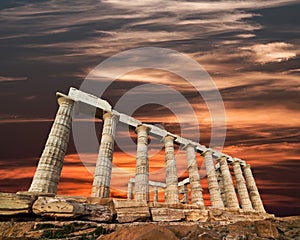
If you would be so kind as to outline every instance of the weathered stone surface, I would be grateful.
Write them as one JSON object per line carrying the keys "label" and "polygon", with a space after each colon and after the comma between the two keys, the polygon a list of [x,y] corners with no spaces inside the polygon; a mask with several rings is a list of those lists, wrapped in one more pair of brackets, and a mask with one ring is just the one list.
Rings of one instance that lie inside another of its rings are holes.
{"label": "weathered stone surface", "polygon": [[212,206],[219,208],[223,208],[224,206],[224,204],[222,200],[220,188],[219,186],[213,159],[211,150],[210,152],[208,149],[207,151],[203,153],[205,163],[206,167],[207,178],[208,184],[208,188],[210,195],[210,201]]}
{"label": "weathered stone surface", "polygon": [[163,227],[156,225],[150,224],[148,224],[144,226],[133,226],[129,228],[122,228],[113,233],[106,236],[102,236],[97,239],[102,240],[122,240],[126,239],[137,240],[143,239],[144,240],[153,240],[151,239],[160,240],[178,240],[178,239],[174,233],[170,230],[164,227]]}
{"label": "weathered stone surface", "polygon": [[119,208],[127,208],[144,207],[148,207],[147,202],[145,201],[126,200],[118,199],[113,199],[114,204],[116,209]]}
{"label": "weathered stone surface", "polygon": [[117,221],[120,223],[144,221],[148,221],[150,219],[150,215],[149,208],[147,207],[137,207],[135,208],[116,208],[117,216]]}
{"label": "weathered stone surface", "polygon": [[165,198],[165,202],[170,204],[174,204],[179,203],[178,179],[177,175],[176,166],[176,160],[174,152],[174,137],[169,135],[168,135],[164,137],[165,154],[166,170],[166,181]]}
{"label": "weathered stone surface", "polygon": [[[158,222],[148,223],[144,222],[124,223],[121,224],[117,223],[100,223],[88,221],[62,221],[16,222],[12,221],[8,222],[0,222],[0,239],[52,239],[56,238],[63,239],[102,239],[100,240],[119,239],[142,240],[179,239],[191,240],[198,239],[247,239],[251,240],[260,239],[299,239],[300,233],[300,216],[294,216],[296,217],[277,218],[269,220],[253,221],[246,221],[224,224],[224,222],[199,223],[195,222]],[[277,229],[278,235],[272,231],[267,232],[265,229],[270,229],[270,225],[272,230]]]}
{"label": "weathered stone surface", "polygon": [[267,238],[278,239],[279,237],[279,233],[275,225],[268,221],[264,222],[255,222],[255,230],[258,236],[262,238]]}
{"label": "weathered stone surface", "polygon": [[33,204],[32,210],[35,214],[40,215],[45,217],[66,218],[78,218],[96,221],[103,222],[108,222],[112,221],[113,217],[113,212],[109,207],[97,204],[90,204],[83,201],[83,199],[79,199],[82,201],[78,201],[74,198],[69,198],[55,197],[57,198],[49,197],[39,197]]}
{"label": "weathered stone surface", "polygon": [[135,191],[134,196],[135,200],[142,201],[149,201],[149,173],[148,152],[148,135],[150,130],[151,129],[144,125],[140,125],[136,127],[137,139],[137,143],[136,164],[135,187]]}
{"label": "weathered stone surface", "polygon": [[120,200],[114,199],[115,210],[117,215],[117,221],[120,223],[130,222],[139,221],[148,221],[150,218],[150,212],[146,202],[139,202],[132,200]]}
{"label": "weathered stone surface", "polygon": [[189,222],[206,222],[208,220],[209,212],[206,210],[189,209],[185,209],[184,212],[185,216],[185,220]]}
{"label": "weathered stone surface", "polygon": [[11,215],[29,213],[31,212],[31,207],[33,203],[36,198],[35,196],[27,195],[22,195],[10,193],[0,193],[0,215]]}
{"label": "weathered stone surface", "polygon": [[31,192],[56,193],[59,180],[64,161],[64,157],[67,150],[67,146],[69,141],[69,137],[71,129],[71,120],[72,110],[74,105],[74,101],[67,96],[58,93],[58,98],[59,108],[50,132],[41,157],[38,164],[33,180],[30,187],[28,191]]}
{"label": "weathered stone surface", "polygon": [[180,221],[185,219],[185,214],[183,210],[179,209],[161,208],[151,208],[151,210],[152,220],[156,222],[162,221],[166,222],[175,221]]}
{"label": "weathered stone surface", "polygon": [[195,146],[188,144],[186,147],[187,160],[188,164],[188,168],[190,184],[191,192],[191,199],[193,204],[198,204],[204,206],[204,202],[202,192],[202,187],[200,181],[200,177],[197,163],[196,158]]}
{"label": "weathered stone surface", "polygon": [[116,127],[118,120],[118,116],[113,114],[110,112],[106,112],[103,116],[103,127],[100,147],[94,175],[94,179],[92,189],[92,197],[99,197],[108,198],[110,194],[110,184],[111,180],[112,162],[113,158],[114,140]]}

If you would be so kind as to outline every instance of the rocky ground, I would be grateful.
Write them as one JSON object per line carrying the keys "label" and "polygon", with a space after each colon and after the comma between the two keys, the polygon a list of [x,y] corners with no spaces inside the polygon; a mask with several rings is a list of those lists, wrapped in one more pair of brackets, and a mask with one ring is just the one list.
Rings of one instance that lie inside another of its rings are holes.
{"label": "rocky ground", "polygon": [[107,240],[112,239],[121,240],[126,239],[135,240],[157,240],[162,239],[166,240],[179,239],[183,240],[194,239],[300,239],[300,217],[275,218],[274,215],[253,210],[247,211],[240,209],[217,208],[186,204],[179,204],[149,203],[122,199],[61,196],[43,196],[25,192],[16,194],[6,193],[0,193],[0,239],[98,239]]}
{"label": "rocky ground", "polygon": [[256,221],[243,221],[234,223],[224,224],[217,222],[206,223],[186,222],[145,222],[124,223],[122,224],[116,223],[106,224],[87,221],[35,221],[17,222],[13,220],[9,222],[0,222],[0,239],[88,239],[111,240],[122,240],[126,239],[135,240],[175,240],[179,239],[183,240],[233,239],[247,240],[262,239],[300,239],[300,216],[296,217],[290,217]]}

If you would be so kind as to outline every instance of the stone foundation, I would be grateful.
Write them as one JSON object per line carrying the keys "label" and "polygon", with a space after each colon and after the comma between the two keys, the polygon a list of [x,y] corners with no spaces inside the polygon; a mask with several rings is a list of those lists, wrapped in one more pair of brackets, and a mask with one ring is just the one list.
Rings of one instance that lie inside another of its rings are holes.
{"label": "stone foundation", "polygon": [[44,195],[40,196],[29,193],[20,193],[16,194],[10,193],[0,193],[0,219],[6,220],[11,219],[29,219],[33,220],[38,219],[52,219],[64,221],[76,220],[101,222],[104,223],[119,223],[142,222],[212,222],[219,221],[225,224],[230,222],[262,220],[267,219],[274,218],[274,215],[253,211],[247,211],[239,209],[235,210],[231,210],[226,208],[222,209],[218,209],[211,207],[205,207],[197,205],[181,204],[150,203],[119,199],[90,197],[61,196],[59,195],[54,196]]}

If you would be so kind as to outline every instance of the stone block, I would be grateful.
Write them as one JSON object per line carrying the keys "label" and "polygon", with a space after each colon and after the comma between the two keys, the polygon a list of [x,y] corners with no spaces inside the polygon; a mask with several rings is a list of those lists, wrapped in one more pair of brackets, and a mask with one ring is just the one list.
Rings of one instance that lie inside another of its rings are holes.
{"label": "stone block", "polygon": [[142,207],[146,207],[148,206],[146,201],[142,201],[128,200],[117,199],[113,199],[114,204],[116,209],[119,208],[131,208]]}
{"label": "stone block", "polygon": [[31,195],[22,195],[11,193],[0,193],[0,215],[5,215],[9,216],[10,215],[23,214],[30,213],[31,211],[31,207],[36,197]]}
{"label": "stone block", "polygon": [[156,222],[165,222],[180,221],[185,219],[185,214],[183,210],[181,209],[160,208],[159,208],[151,208],[151,210],[152,220]]}
{"label": "stone block", "polygon": [[113,211],[109,207],[97,204],[90,204],[86,202],[85,203],[81,197],[77,202],[76,198],[70,197],[55,197],[57,198],[49,197],[40,197],[33,203],[32,211],[36,214],[44,217],[61,218],[72,218],[83,219],[101,222],[111,222],[113,218]]}
{"label": "stone block", "polygon": [[208,220],[209,216],[209,212],[206,210],[189,209],[185,209],[184,212],[186,220],[186,221],[191,222],[206,222]]}
{"label": "stone block", "polygon": [[117,216],[117,220],[119,223],[134,222],[142,221],[146,221],[150,220],[150,215],[149,208],[147,207],[131,207],[127,208],[116,208]]}

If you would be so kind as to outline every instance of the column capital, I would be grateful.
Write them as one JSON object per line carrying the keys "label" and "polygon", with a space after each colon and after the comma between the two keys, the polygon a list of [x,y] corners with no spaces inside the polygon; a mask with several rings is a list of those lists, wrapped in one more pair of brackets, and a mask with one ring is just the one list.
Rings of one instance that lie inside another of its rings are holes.
{"label": "column capital", "polygon": [[149,136],[150,129],[151,128],[142,124],[141,124],[137,125],[137,127],[135,128],[135,132],[138,133],[141,131],[146,131],[146,132]]}
{"label": "column capital", "polygon": [[203,156],[204,156],[210,153],[211,154],[214,152],[212,150],[208,148],[209,149],[207,149],[200,154]]}
{"label": "column capital", "polygon": [[223,155],[218,158],[217,159],[218,162],[222,161],[220,160],[225,160],[227,163],[227,157]]}
{"label": "column capital", "polygon": [[175,137],[169,134],[166,134],[162,139],[163,142],[170,140],[171,142],[171,139],[174,143]]}
{"label": "column capital", "polygon": [[104,111],[103,116],[103,120],[105,120],[107,118],[113,118],[115,120],[119,120],[119,118],[120,116],[112,112]]}
{"label": "column capital", "polygon": [[185,150],[187,150],[188,147],[193,147],[196,152],[196,145],[192,144],[194,143],[188,142],[190,143],[185,144],[182,149]]}
{"label": "column capital", "polygon": [[247,164],[242,167],[244,168],[242,169],[251,168],[251,165],[249,164]]}
{"label": "column capital", "polygon": [[233,159],[232,163],[231,161],[232,165],[237,165],[237,164],[241,165],[240,161],[237,159],[233,158]]}
{"label": "column capital", "polygon": [[58,92],[56,94],[58,103],[60,106],[63,102],[74,103],[75,101],[73,99],[66,95]]}

